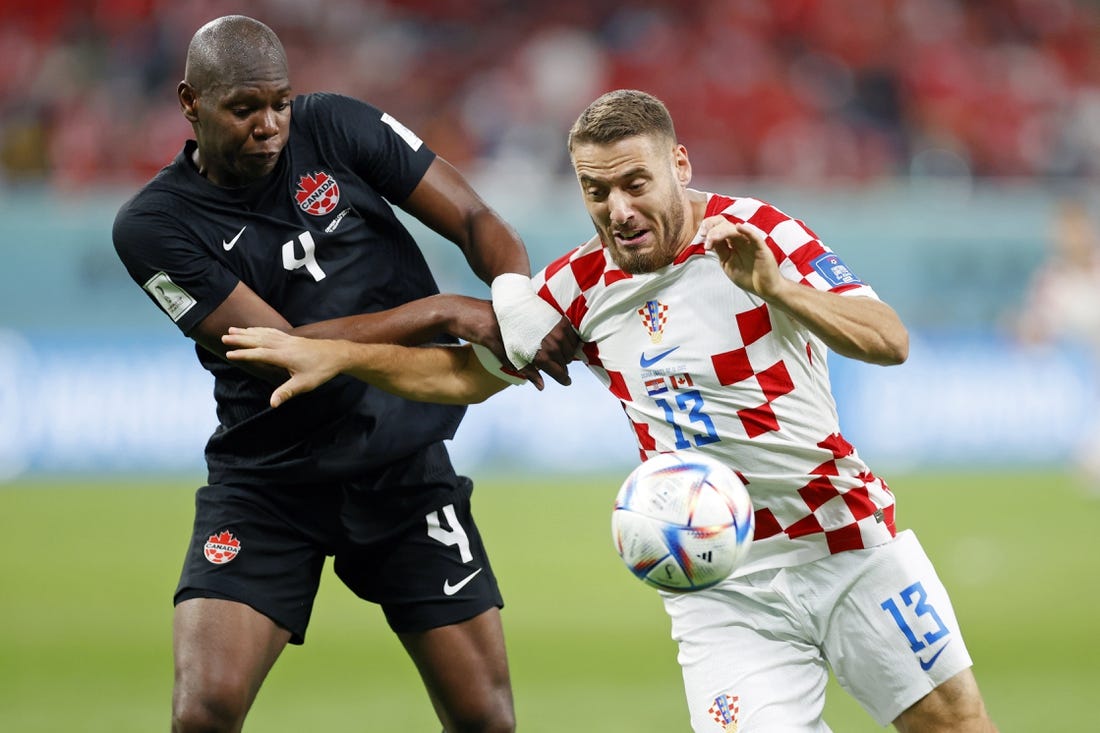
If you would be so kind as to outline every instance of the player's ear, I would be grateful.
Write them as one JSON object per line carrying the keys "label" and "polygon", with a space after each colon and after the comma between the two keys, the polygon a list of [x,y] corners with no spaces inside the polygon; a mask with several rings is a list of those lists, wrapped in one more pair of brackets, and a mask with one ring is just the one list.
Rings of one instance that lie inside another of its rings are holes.
{"label": "player's ear", "polygon": [[177,94],[183,114],[188,121],[192,123],[197,122],[198,117],[196,107],[198,96],[194,88],[186,81],[181,81],[177,88]]}
{"label": "player's ear", "polygon": [[690,161],[685,147],[681,144],[674,149],[673,160],[677,178],[681,186],[686,186],[690,183],[692,176],[692,170]]}

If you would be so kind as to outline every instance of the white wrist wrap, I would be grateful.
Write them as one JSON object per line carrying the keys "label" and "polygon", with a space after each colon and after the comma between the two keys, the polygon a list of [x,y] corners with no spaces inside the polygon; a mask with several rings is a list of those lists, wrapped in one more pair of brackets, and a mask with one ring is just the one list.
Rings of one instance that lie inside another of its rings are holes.
{"label": "white wrist wrap", "polygon": [[522,384],[527,381],[519,375],[510,366],[505,368],[491,350],[479,344],[471,343],[470,344],[476,357],[486,371],[501,380],[513,384]]}
{"label": "white wrist wrap", "polygon": [[560,320],[561,314],[539,297],[534,291],[529,277],[516,273],[506,273],[496,277],[491,284],[492,303],[509,359],[518,370],[529,364],[541,347],[541,342]]}

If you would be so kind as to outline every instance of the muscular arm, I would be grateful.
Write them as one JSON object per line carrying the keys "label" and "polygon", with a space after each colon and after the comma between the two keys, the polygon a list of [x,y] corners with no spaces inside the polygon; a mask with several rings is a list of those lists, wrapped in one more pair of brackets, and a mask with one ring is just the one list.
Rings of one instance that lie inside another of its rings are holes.
{"label": "muscular arm", "polygon": [[892,365],[904,362],[908,355],[909,342],[907,330],[896,313],[889,305],[870,297],[844,296],[808,287],[782,277],[774,256],[757,228],[747,224],[734,224],[720,215],[704,220],[703,227],[706,232],[706,246],[716,252],[728,277],[738,286],[761,297],[767,303],[788,313],[821,339],[831,350],[840,355],[874,364]]}
{"label": "muscular arm", "polygon": [[889,305],[870,297],[852,296],[848,297],[814,289],[786,280],[789,285],[765,300],[787,312],[821,339],[832,351],[843,356],[878,365],[894,365],[904,362],[908,354],[908,334],[894,310]]}
{"label": "muscular arm", "polygon": [[530,275],[530,264],[526,250],[515,230],[481,199],[461,174],[445,160],[437,157],[402,207],[430,228],[459,246],[472,270],[484,282],[489,285],[496,276],[510,272]]}
{"label": "muscular arm", "polygon": [[[411,345],[425,343],[442,334],[447,333],[477,341],[472,331],[476,325],[482,332],[495,329],[495,319],[489,302],[458,295],[438,295],[414,301],[386,311],[349,316],[305,325],[295,328],[245,284],[239,282],[227,299],[192,330],[190,336],[206,349],[224,358],[227,350],[221,339],[232,327],[261,326],[312,338],[344,339],[364,343],[389,343]],[[281,382],[287,376],[284,371],[259,363],[239,364],[251,373],[273,383]],[[464,328],[457,327],[457,320],[463,320]]]}
{"label": "muscular arm", "polygon": [[232,328],[222,339],[228,348],[227,357],[234,362],[250,365],[272,365],[292,375],[272,393],[271,404],[275,408],[292,397],[315,388],[341,373],[360,379],[406,399],[451,404],[468,404],[482,401],[506,387],[507,383],[489,373],[473,353],[471,345],[410,347],[393,344],[365,344],[341,340],[301,338],[270,328]]}
{"label": "muscular arm", "polygon": [[[473,272],[485,283],[490,284],[500,275],[511,273],[530,276],[530,265],[526,250],[516,231],[484,202],[460,173],[442,158],[436,158],[402,207],[436,232],[457,244],[462,251]],[[567,367],[577,347],[577,336],[568,322],[545,303],[532,299],[531,311],[523,314],[526,322],[538,321],[547,330],[535,329],[545,334],[531,362],[535,368],[525,370],[524,374],[541,388],[539,369],[564,385],[570,382]],[[474,341],[489,347],[502,361],[508,359],[503,339],[497,338]]]}
{"label": "muscular arm", "polygon": [[[426,297],[386,311],[348,316],[294,327],[244,283],[239,283],[227,299],[188,334],[207,350],[224,357],[226,350],[221,338],[232,327],[263,326],[311,338],[342,339],[361,343],[424,344],[444,333],[488,347],[503,361],[507,359],[491,303],[462,295],[444,294]],[[513,230],[481,200],[454,168],[438,157],[404,204],[408,210],[438,232],[461,246],[472,268],[482,279],[489,280],[503,272],[530,272],[526,251]],[[576,334],[564,318],[544,339],[535,365],[565,385],[569,382],[566,365],[576,350]],[[285,372],[259,363],[240,364],[251,373],[275,384],[285,379]],[[536,368],[525,370],[523,374],[541,389],[542,380]]]}

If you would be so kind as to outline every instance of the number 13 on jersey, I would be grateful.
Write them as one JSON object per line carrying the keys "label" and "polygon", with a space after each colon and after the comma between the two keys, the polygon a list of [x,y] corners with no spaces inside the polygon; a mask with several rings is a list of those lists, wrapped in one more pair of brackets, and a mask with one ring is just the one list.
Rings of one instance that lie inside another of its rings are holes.
{"label": "number 13 on jersey", "polygon": [[[676,450],[686,449],[693,446],[698,447],[718,442],[720,438],[712,420],[705,410],[705,400],[698,389],[676,392],[674,401],[671,394],[668,399],[662,398],[655,399],[656,404],[662,408],[666,422],[674,429]],[[689,440],[678,418],[686,414],[688,424],[695,426],[703,432],[694,432]]]}

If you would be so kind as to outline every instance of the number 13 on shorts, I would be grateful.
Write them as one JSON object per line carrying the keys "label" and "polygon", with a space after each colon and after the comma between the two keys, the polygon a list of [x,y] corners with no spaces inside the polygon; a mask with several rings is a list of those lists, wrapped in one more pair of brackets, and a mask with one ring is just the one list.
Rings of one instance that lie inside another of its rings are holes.
{"label": "number 13 on shorts", "polygon": [[[922,668],[928,670],[934,663],[940,652],[928,657],[922,657],[919,653],[938,642],[950,633],[933,604],[928,599],[928,595],[922,583],[918,581],[904,588],[900,593],[881,602],[880,607],[890,615],[908,642],[911,650],[918,655]],[[940,649],[946,647],[946,642]]]}

